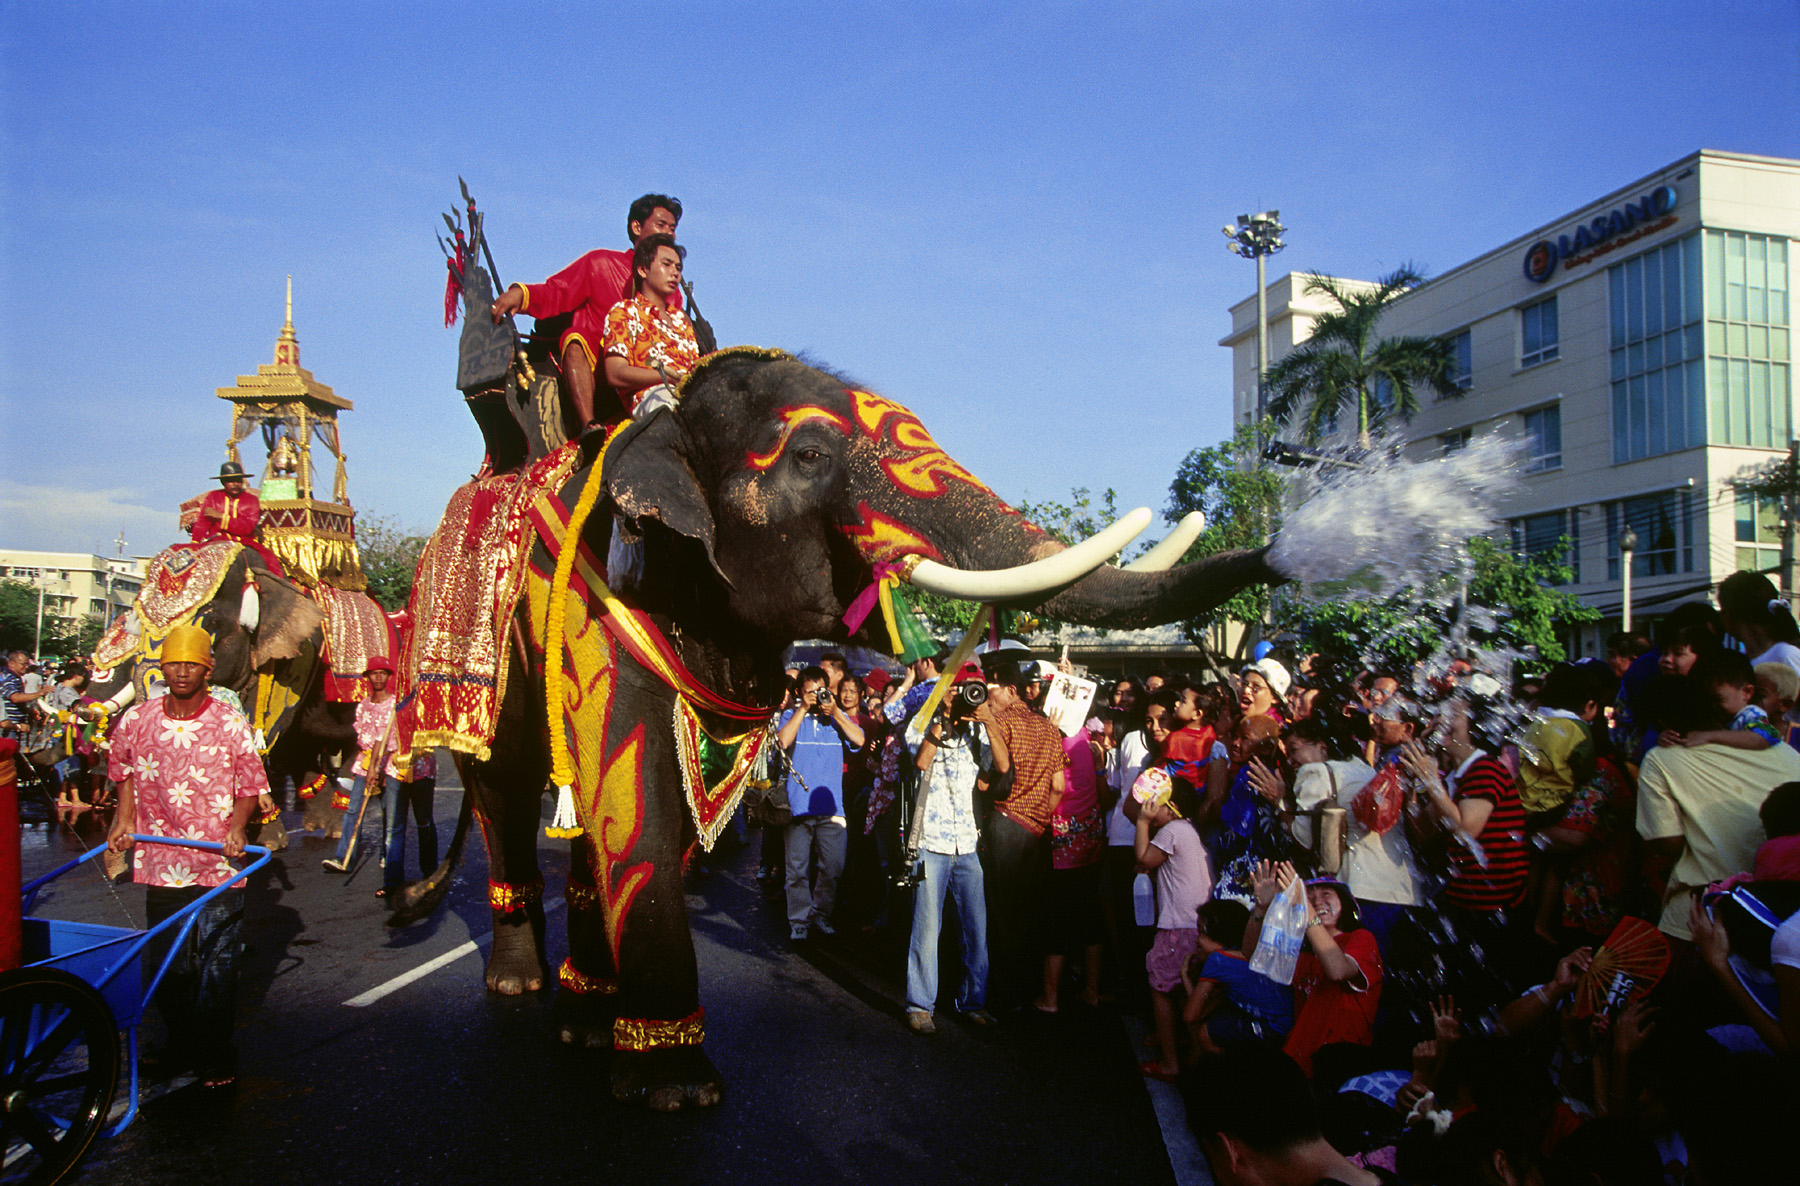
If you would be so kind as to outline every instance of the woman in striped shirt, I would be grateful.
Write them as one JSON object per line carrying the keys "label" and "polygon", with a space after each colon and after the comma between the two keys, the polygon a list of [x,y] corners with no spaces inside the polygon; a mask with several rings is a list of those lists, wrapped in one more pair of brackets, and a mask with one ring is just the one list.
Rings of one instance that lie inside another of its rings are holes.
{"label": "woman in striped shirt", "polygon": [[1450,708],[1452,716],[1441,747],[1441,760],[1420,742],[1407,742],[1401,753],[1424,802],[1418,819],[1428,839],[1435,821],[1447,835],[1449,878],[1439,897],[1438,908],[1448,926],[1446,957],[1454,970],[1461,963],[1474,991],[1460,985],[1456,989],[1459,1001],[1467,995],[1494,1007],[1511,997],[1527,973],[1530,955],[1507,920],[1507,911],[1523,902],[1530,865],[1524,841],[1525,817],[1512,776],[1502,762],[1470,744],[1467,714],[1460,704]]}

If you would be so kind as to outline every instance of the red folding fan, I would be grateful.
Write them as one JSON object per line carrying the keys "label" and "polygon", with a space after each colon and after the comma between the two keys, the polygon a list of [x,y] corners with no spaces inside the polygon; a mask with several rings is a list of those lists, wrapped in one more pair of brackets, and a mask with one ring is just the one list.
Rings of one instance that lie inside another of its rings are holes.
{"label": "red folding fan", "polygon": [[1574,1016],[1586,1017],[1598,1012],[1614,1015],[1628,1003],[1650,992],[1667,971],[1671,956],[1668,940],[1652,923],[1628,916],[1617,925],[1599,949],[1576,987]]}

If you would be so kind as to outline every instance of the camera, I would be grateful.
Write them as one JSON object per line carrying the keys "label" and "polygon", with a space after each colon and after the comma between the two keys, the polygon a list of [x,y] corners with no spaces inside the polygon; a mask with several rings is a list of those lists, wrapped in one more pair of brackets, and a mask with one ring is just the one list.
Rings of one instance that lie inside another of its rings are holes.
{"label": "camera", "polygon": [[953,720],[970,716],[988,697],[988,690],[985,684],[974,681],[957,684],[950,698],[949,707]]}
{"label": "camera", "polygon": [[831,705],[834,699],[832,691],[827,687],[816,688],[813,694],[813,703],[820,707],[827,707]]}

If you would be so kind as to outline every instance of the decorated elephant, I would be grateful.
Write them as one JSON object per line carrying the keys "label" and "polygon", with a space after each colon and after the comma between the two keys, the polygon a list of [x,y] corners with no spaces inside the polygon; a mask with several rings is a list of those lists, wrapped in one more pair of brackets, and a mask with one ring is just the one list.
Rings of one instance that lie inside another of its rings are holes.
{"label": "decorated elephant", "polygon": [[328,702],[325,694],[324,617],[317,603],[298,585],[271,572],[255,550],[220,541],[197,548],[171,548],[152,560],[137,606],[102,639],[95,656],[96,667],[111,668],[111,675],[96,684],[88,694],[116,709],[146,695],[151,684],[160,683],[160,640],[172,626],[186,621],[201,626],[213,639],[214,666],[209,683],[234,693],[269,744],[266,761],[271,769],[292,773],[300,787],[326,771],[327,756],[354,746],[353,705]]}
{"label": "decorated elephant", "polygon": [[[797,637],[876,643],[876,615],[854,636],[843,625],[846,607],[879,576],[896,572],[928,592],[1037,608],[1059,619],[1110,627],[1141,627],[1190,616],[1251,584],[1279,582],[1263,551],[1233,551],[1167,569],[1193,534],[1161,549],[1161,571],[1126,571],[1105,563],[1134,532],[1126,530],[1065,550],[941,450],[915,416],[897,404],[780,352],[738,348],[709,356],[683,384],[679,405],[617,428],[567,480],[547,514],[516,616],[525,677],[507,680],[488,757],[461,765],[488,846],[494,938],[485,973],[488,989],[506,995],[544,986],[542,882],[536,862],[536,832],[546,780],[572,784],[579,834],[566,893],[570,958],[558,972],[557,1025],[564,1042],[612,1046],[611,1087],[616,1098],[666,1110],[716,1103],[722,1080],[705,1053],[695,954],[683,896],[683,860],[700,830],[730,806],[713,793],[741,773],[783,691],[782,651]],[[630,562],[602,571],[609,547]]]}

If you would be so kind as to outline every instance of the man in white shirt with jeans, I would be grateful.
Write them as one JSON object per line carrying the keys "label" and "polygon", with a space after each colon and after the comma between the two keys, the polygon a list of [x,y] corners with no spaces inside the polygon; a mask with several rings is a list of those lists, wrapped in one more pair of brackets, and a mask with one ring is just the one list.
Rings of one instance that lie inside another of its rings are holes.
{"label": "man in white shirt with jeans", "polygon": [[[956,909],[961,940],[964,973],[955,1008],[975,1024],[992,1025],[995,1020],[985,1007],[988,970],[984,877],[977,850],[980,835],[975,796],[981,773],[992,758],[982,725],[992,718],[985,701],[969,713],[960,711],[953,691],[929,723],[916,716],[904,735],[908,750],[915,753],[925,811],[917,840],[924,873],[914,897],[915,910],[907,968],[906,1024],[920,1034],[936,1033],[934,1017],[939,985],[938,966],[939,940],[946,894]],[[957,682],[985,686],[980,670],[972,666]]]}

